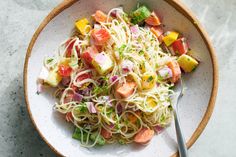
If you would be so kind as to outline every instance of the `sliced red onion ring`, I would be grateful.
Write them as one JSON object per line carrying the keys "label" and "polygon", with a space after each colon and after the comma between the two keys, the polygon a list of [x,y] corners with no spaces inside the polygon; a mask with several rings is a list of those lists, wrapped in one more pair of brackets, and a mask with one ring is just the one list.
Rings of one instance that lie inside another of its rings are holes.
{"label": "sliced red onion ring", "polygon": [[123,72],[128,72],[133,71],[134,65],[135,64],[131,61],[129,60],[126,60],[122,61],[121,65]]}
{"label": "sliced red onion ring", "polygon": [[97,113],[96,109],[93,102],[86,102],[86,105],[90,113]]}
{"label": "sliced red onion ring", "polygon": [[158,125],[156,125],[155,127],[154,125],[154,129],[158,134],[161,133],[164,129],[164,128]]}
{"label": "sliced red onion ring", "polygon": [[138,25],[133,25],[135,26],[131,26],[130,29],[132,36],[132,37],[137,38],[138,38],[138,37],[140,34]]}
{"label": "sliced red onion ring", "polygon": [[118,77],[119,76],[115,75],[111,77],[110,80],[111,83],[115,82],[118,78]]}
{"label": "sliced red onion ring", "polygon": [[136,35],[139,34],[139,29],[138,25],[133,25],[135,26],[131,26],[130,29],[131,33],[136,34]]}
{"label": "sliced red onion ring", "polygon": [[113,10],[110,15],[115,18],[117,17],[117,13],[118,15],[121,9],[122,11],[123,9],[123,7],[118,7],[120,10]]}
{"label": "sliced red onion ring", "polygon": [[163,68],[158,71],[158,72],[160,76],[164,79],[167,79],[172,77],[172,72],[170,68],[166,67]]}
{"label": "sliced red onion ring", "polygon": [[108,126],[111,128],[114,128],[115,125],[112,123]]}
{"label": "sliced red onion ring", "polygon": [[83,95],[83,96],[87,96],[91,94],[90,93],[93,88],[93,86],[91,86],[91,84],[87,86],[88,87],[82,90],[78,90],[77,93]]}
{"label": "sliced red onion ring", "polygon": [[116,13],[117,15],[117,11],[115,10],[113,11],[112,11],[110,15],[115,18],[117,17]]}
{"label": "sliced red onion ring", "polygon": [[82,102],[81,101],[83,97],[83,96],[77,93],[74,93],[73,98],[74,101]]}
{"label": "sliced red onion ring", "polygon": [[68,103],[72,101],[74,96],[74,94],[72,93],[67,93],[64,99],[64,103]]}
{"label": "sliced red onion ring", "polygon": [[61,82],[63,86],[68,86],[71,80],[70,77],[63,77]]}
{"label": "sliced red onion ring", "polygon": [[123,107],[120,103],[116,105],[117,113],[119,115],[121,115],[123,111]]}

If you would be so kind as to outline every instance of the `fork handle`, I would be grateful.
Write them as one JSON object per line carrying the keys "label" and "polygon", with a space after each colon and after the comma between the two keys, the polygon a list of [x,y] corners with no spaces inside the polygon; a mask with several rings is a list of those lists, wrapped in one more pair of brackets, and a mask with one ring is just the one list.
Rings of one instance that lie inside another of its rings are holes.
{"label": "fork handle", "polygon": [[184,138],[182,132],[179,122],[179,117],[177,111],[174,110],[174,112],[175,125],[177,140],[178,144],[179,156],[182,157],[188,157],[188,154],[187,149]]}

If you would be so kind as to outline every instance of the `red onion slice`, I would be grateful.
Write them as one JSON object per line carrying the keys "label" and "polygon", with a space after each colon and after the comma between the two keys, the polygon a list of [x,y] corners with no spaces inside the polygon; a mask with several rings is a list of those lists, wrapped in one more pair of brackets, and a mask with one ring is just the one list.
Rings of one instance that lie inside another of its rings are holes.
{"label": "red onion slice", "polygon": [[136,34],[136,36],[139,32],[139,28],[138,25],[133,25],[135,26],[131,26],[130,29],[131,33]]}
{"label": "red onion slice", "polygon": [[71,80],[70,77],[63,77],[61,82],[63,86],[68,86]]}
{"label": "red onion slice", "polygon": [[119,102],[116,106],[118,116],[119,115],[121,115],[123,111],[123,107]]}
{"label": "red onion slice", "polygon": [[160,76],[164,79],[167,79],[172,77],[172,72],[170,68],[166,67],[163,68],[158,71],[158,72]]}
{"label": "red onion slice", "polygon": [[74,101],[82,102],[81,101],[83,97],[83,96],[77,93],[74,93],[73,98]]}
{"label": "red onion slice", "polygon": [[158,125],[156,125],[155,127],[154,125],[154,129],[158,134],[161,133],[164,129],[164,128]]}
{"label": "red onion slice", "polygon": [[126,72],[124,73],[128,72],[133,71],[134,65],[134,63],[132,61],[128,60],[123,60],[125,61],[122,61],[121,65],[123,72]]}
{"label": "red onion slice", "polygon": [[93,102],[86,102],[86,106],[87,106],[89,112],[92,113],[97,113],[96,109]]}
{"label": "red onion slice", "polygon": [[119,76],[115,75],[110,78],[110,82],[112,83],[116,81],[117,81],[118,77]]}

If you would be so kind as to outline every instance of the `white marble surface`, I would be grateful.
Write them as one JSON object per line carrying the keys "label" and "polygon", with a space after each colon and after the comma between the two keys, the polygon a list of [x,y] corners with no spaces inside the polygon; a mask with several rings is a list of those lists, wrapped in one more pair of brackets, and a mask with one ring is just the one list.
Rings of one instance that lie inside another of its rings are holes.
{"label": "white marble surface", "polygon": [[[1,8],[0,11],[0,65],[0,129],[0,156],[24,156],[29,157],[33,156],[37,157],[44,156],[56,156],[42,140],[33,127],[27,113],[23,95],[23,67],[26,50],[31,37],[42,20],[61,0],[1,0],[0,3]],[[193,157],[197,157],[201,156],[208,157],[214,156],[218,157],[227,156],[236,156],[236,132],[235,134],[236,126],[235,120],[236,118],[236,99],[234,98],[236,91],[236,83],[235,85],[236,76],[235,72],[236,66],[236,46],[234,40],[236,36],[236,31],[233,29],[236,28],[236,0],[182,0],[197,16],[209,33],[214,44],[219,62],[219,70],[220,74],[219,91],[215,109],[210,121],[201,136],[189,151],[189,155]]]}

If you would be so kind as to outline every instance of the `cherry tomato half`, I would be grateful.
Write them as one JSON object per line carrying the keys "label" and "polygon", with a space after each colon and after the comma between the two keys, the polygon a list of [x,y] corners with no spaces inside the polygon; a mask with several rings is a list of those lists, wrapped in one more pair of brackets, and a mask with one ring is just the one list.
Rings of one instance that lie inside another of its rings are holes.
{"label": "cherry tomato half", "polygon": [[59,64],[58,74],[62,76],[62,77],[66,77],[70,76],[70,75],[72,71],[72,69],[69,65],[61,64],[60,66]]}

